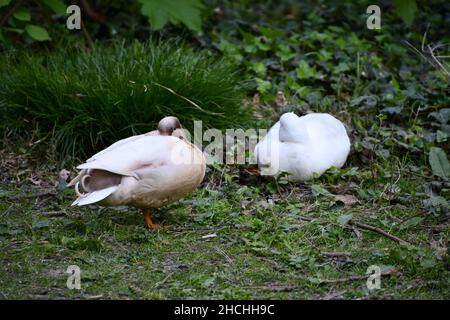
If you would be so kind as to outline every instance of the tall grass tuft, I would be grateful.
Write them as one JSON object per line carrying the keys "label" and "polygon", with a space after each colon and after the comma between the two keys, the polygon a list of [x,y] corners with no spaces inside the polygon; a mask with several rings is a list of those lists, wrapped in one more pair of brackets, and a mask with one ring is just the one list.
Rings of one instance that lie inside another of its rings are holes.
{"label": "tall grass tuft", "polygon": [[56,147],[61,159],[86,156],[121,138],[153,130],[161,118],[168,115],[176,115],[187,129],[192,129],[194,120],[203,120],[203,127],[227,128],[247,126],[251,120],[251,112],[240,105],[245,92],[237,68],[223,60],[212,57],[206,52],[199,52],[173,43],[159,44],[134,42],[128,46],[116,43],[111,46],[100,46],[89,52],[77,49],[63,50],[46,54],[17,53],[4,55],[0,60],[0,113],[2,130],[14,128],[20,132],[34,128],[42,135],[49,137]]}

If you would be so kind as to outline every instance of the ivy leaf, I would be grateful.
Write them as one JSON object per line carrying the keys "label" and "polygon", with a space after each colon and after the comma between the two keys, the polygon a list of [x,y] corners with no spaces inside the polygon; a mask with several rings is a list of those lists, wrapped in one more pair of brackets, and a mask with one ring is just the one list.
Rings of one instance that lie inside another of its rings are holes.
{"label": "ivy leaf", "polygon": [[35,40],[40,41],[45,41],[50,40],[49,34],[48,33],[46,29],[40,26],[34,25],[30,25],[30,24],[26,26],[25,29],[28,35]]}
{"label": "ivy leaf", "polygon": [[417,11],[417,7],[416,0],[395,0],[393,1],[396,11],[396,13],[407,25],[411,25],[414,19],[415,15]]}
{"label": "ivy leaf", "polygon": [[6,6],[10,4],[11,0],[0,0],[0,8]]}
{"label": "ivy leaf", "polygon": [[407,220],[400,225],[400,230],[408,229],[409,228],[414,227],[421,223],[424,219],[423,217],[414,217],[408,220]]}
{"label": "ivy leaf", "polygon": [[260,26],[259,29],[262,35],[269,39],[276,39],[281,37],[285,35],[286,32],[283,30],[277,30],[269,28],[262,26]]}
{"label": "ivy leaf", "polygon": [[18,10],[12,15],[18,20],[23,21],[30,21],[31,19],[31,15],[29,11],[26,9],[22,8]]}
{"label": "ivy leaf", "polygon": [[263,78],[266,73],[266,68],[263,62],[259,62],[251,64],[250,68],[259,76]]}
{"label": "ivy leaf", "polygon": [[334,68],[333,73],[336,74],[343,73],[349,70],[351,70],[350,69],[349,65],[345,62],[341,62]]}
{"label": "ivy leaf", "polygon": [[255,78],[256,83],[257,87],[257,90],[261,93],[265,93],[269,90],[270,90],[272,86],[270,81],[267,81],[259,78]]}
{"label": "ivy leaf", "polygon": [[436,260],[432,258],[428,259],[425,259],[420,262],[420,266],[426,269],[433,268],[436,264]]}
{"label": "ivy leaf", "polygon": [[285,45],[280,44],[278,47],[277,51],[275,52],[277,56],[281,59],[282,62],[285,62],[295,57],[296,54],[295,53],[291,51],[290,47]]}
{"label": "ivy leaf", "polygon": [[180,22],[187,26],[191,30],[198,32],[201,31],[201,11],[204,7],[200,0],[182,0],[178,1],[174,0],[138,0],[142,4],[141,13],[148,17],[152,30],[160,30],[169,20],[175,22]]}
{"label": "ivy leaf", "polygon": [[330,197],[334,197],[334,195],[324,188],[319,185],[312,185],[311,188],[313,195],[317,197],[317,196],[321,195]]}
{"label": "ivy leaf", "polygon": [[448,178],[450,175],[450,165],[446,155],[444,151],[440,148],[436,147],[432,147],[429,153],[429,162],[431,166],[434,175],[438,176],[442,178]]}
{"label": "ivy leaf", "polygon": [[446,206],[448,203],[446,199],[444,197],[440,196],[431,196],[430,198],[430,202],[432,206],[437,207],[442,206]]}
{"label": "ivy leaf", "polygon": [[43,0],[42,2],[56,13],[59,14],[65,14],[66,12],[67,6],[63,1],[59,0]]}
{"label": "ivy leaf", "polygon": [[449,136],[447,133],[440,130],[438,130],[436,134],[436,141],[439,143],[446,141]]}
{"label": "ivy leaf", "polygon": [[438,121],[442,124],[447,124],[450,118],[450,108],[443,108],[436,112],[433,112],[429,114],[429,117],[432,117]]}
{"label": "ivy leaf", "polygon": [[51,220],[43,218],[45,219],[34,219],[32,224],[32,228],[35,229],[45,228],[50,226],[50,221]]}
{"label": "ivy leaf", "polygon": [[351,215],[353,214],[349,214],[345,215],[340,215],[338,218],[338,222],[341,226],[345,226],[347,225],[349,221],[351,221],[353,216]]}
{"label": "ivy leaf", "polygon": [[299,63],[297,68],[296,69],[296,73],[299,79],[301,79],[314,78],[316,75],[316,71],[315,67],[310,67],[308,63],[306,61],[302,60]]}

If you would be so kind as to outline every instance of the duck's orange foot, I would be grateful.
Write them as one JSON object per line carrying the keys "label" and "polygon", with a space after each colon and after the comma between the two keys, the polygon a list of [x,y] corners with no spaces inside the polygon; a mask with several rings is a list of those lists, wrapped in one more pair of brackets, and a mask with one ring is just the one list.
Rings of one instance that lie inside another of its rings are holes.
{"label": "duck's orange foot", "polygon": [[148,209],[144,209],[143,212],[144,217],[146,224],[149,229],[153,230],[159,227],[158,225],[153,223],[150,216],[150,210]]}

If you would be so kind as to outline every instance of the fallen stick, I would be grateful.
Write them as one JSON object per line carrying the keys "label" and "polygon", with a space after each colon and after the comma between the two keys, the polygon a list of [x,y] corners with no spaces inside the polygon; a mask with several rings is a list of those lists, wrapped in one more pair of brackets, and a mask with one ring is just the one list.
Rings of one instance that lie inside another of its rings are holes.
{"label": "fallen stick", "polygon": [[170,273],[163,279],[159,282],[157,282],[154,286],[154,288],[158,288],[164,284],[174,273],[172,272]]}
{"label": "fallen stick", "polygon": [[[408,243],[408,242],[393,235],[377,227],[376,227],[362,223],[351,220],[347,224],[352,225],[359,228],[364,229],[378,233],[384,236],[389,239],[399,243]],[[299,216],[299,219],[310,222],[315,219],[314,218]],[[322,224],[329,223],[331,222],[326,222],[318,220],[317,221]]]}
{"label": "fallen stick", "polygon": [[59,217],[67,215],[65,214],[67,213],[63,210],[59,211],[52,211],[39,213],[43,216],[48,217]]}
{"label": "fallen stick", "polygon": [[257,286],[243,287],[246,289],[257,290],[275,292],[291,292],[295,290],[299,289],[301,288],[293,285],[274,285],[272,286]]}
{"label": "fallen stick", "polygon": [[270,264],[276,271],[281,272],[287,272],[287,269],[279,264],[279,263],[274,260],[270,259],[270,258],[258,256],[257,258]]}
{"label": "fallen stick", "polygon": [[[351,276],[346,278],[328,279],[320,279],[320,282],[323,283],[339,283],[355,281],[362,280],[366,280],[371,275],[364,275],[360,276]],[[399,271],[395,269],[394,269],[383,272],[381,272],[380,276],[394,275],[395,274]]]}
{"label": "fallen stick", "polygon": [[231,264],[232,262],[233,264],[233,259],[229,257],[229,255],[225,253],[222,249],[218,247],[214,247],[215,251],[224,257],[227,262]]}
{"label": "fallen stick", "polygon": [[391,240],[395,241],[399,243],[408,243],[408,242],[393,235],[377,227],[354,221],[350,220],[349,223],[350,224],[357,227],[375,232],[380,234]]}

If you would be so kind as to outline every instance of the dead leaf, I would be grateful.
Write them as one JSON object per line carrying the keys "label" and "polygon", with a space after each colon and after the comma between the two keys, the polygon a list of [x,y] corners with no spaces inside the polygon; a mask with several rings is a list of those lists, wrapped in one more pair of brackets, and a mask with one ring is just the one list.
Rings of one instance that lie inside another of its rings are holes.
{"label": "dead leaf", "polygon": [[432,239],[431,238],[430,243],[431,247],[435,250],[437,258],[440,259],[442,259],[446,257],[448,249],[446,245],[446,243],[445,239],[436,240]]}
{"label": "dead leaf", "polygon": [[346,207],[350,207],[354,205],[359,202],[357,198],[355,196],[351,195],[336,195],[335,197],[335,201],[343,203]]}
{"label": "dead leaf", "polygon": [[37,186],[41,186],[42,184],[42,180],[34,176],[31,177],[27,179],[27,180],[31,182],[33,184]]}
{"label": "dead leaf", "polygon": [[286,99],[283,92],[282,91],[278,91],[276,95],[275,101],[275,105],[279,108],[284,107],[287,103]]}
{"label": "dead leaf", "polygon": [[252,101],[253,105],[256,106],[260,104],[261,103],[259,94],[257,93],[253,96]]}

